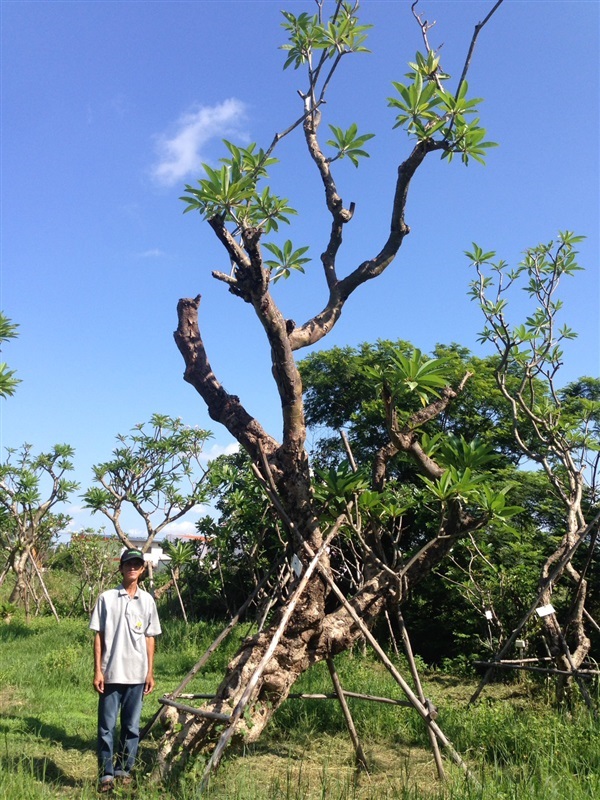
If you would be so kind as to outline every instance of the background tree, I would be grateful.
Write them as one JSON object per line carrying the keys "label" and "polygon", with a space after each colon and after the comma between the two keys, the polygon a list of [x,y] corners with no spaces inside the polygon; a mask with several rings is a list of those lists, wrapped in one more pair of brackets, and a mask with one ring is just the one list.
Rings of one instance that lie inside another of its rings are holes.
{"label": "background tree", "polygon": [[105,537],[103,529],[97,531],[92,528],[87,528],[71,534],[69,545],[60,552],[53,562],[65,567],[75,576],[77,582],[75,599],[73,605],[85,614],[90,614],[100,593],[105,590],[113,579],[118,570],[118,561],[121,544],[116,537],[111,538]]}
{"label": "background tree", "polygon": [[83,496],[86,507],[103,514],[110,520],[119,539],[127,547],[132,547],[131,542],[121,523],[121,513],[126,506],[133,508],[141,520],[145,533],[145,542],[142,547],[143,552],[147,552],[156,536],[169,524],[180,519],[196,506],[207,500],[206,478],[207,470],[202,461],[203,446],[211,436],[211,432],[186,426],[180,420],[154,413],[148,426],[144,423],[136,425],[130,434],[117,436],[117,444],[111,460],[97,465],[93,468],[95,482],[101,485],[89,488]]}
{"label": "background tree", "polygon": [[56,613],[42,577],[41,569],[50,545],[59,533],[67,527],[71,518],[63,513],[56,513],[52,510],[57,504],[63,503],[80,485],[65,476],[73,469],[72,458],[74,454],[73,448],[65,444],[55,445],[50,451],[36,455],[32,451],[32,446],[25,443],[20,450],[7,448],[8,457],[0,466],[0,540],[4,562],[0,582],[11,571],[15,577],[15,584],[9,602],[21,601],[29,614],[30,600],[34,601],[38,610],[40,601],[36,588],[38,584],[56,616]]}
{"label": "background tree", "polygon": [[[345,277],[339,277],[337,259],[343,244],[345,226],[352,221],[354,206],[344,207],[333,171],[352,152],[352,163],[360,159],[369,136],[351,126],[345,132],[330,124],[334,138],[323,141],[320,131],[325,98],[337,68],[347,56],[363,52],[367,29],[356,17],[357,4],[336,1],[329,19],[323,18],[323,3],[315,15],[284,13],[284,27],[288,35],[285,66],[305,70],[306,86],[299,93],[303,106],[300,117],[264,151],[252,144],[242,149],[228,143],[228,154],[219,170],[204,164],[205,176],[196,187],[186,186],[186,211],[199,211],[224,247],[231,267],[213,274],[235,296],[252,307],[267,336],[283,420],[282,442],[267,432],[220,383],[208,360],[198,325],[199,297],[179,301],[176,341],[186,364],[185,378],[203,398],[213,419],[223,424],[248,453],[254,469],[286,525],[290,552],[304,565],[343,529],[364,541],[365,567],[362,584],[350,602],[366,625],[372,625],[391,597],[398,601],[445,556],[455,540],[484,525],[494,502],[500,507],[503,498],[489,495],[481,514],[471,513],[464,497],[474,498],[477,488],[472,473],[443,478],[446,469],[425,454],[419,440],[421,426],[444,410],[460,391],[436,383],[429,395],[427,381],[416,381],[424,407],[400,421],[395,414],[394,393],[386,395],[387,428],[392,440],[384,452],[379,451],[374,491],[382,491],[388,454],[402,450],[417,462],[439,500],[438,524],[431,537],[417,552],[397,554],[394,570],[379,557],[375,513],[365,529],[352,515],[347,502],[333,524],[321,516],[323,502],[314,496],[307,450],[301,379],[293,352],[322,340],[339,320],[345,303],[359,286],[380,275],[392,263],[409,231],[404,216],[410,183],[427,156],[436,151],[448,160],[458,154],[464,163],[481,159],[490,145],[476,115],[478,101],[469,98],[465,78],[470,57],[453,92],[445,89],[449,77],[441,70],[439,57],[429,49],[410,64],[408,83],[394,83],[395,93],[388,103],[396,112],[396,126],[404,128],[415,145],[398,168],[389,231],[384,241],[373,245],[372,256],[354,267]],[[330,233],[320,256],[328,295],[324,307],[300,326],[284,318],[271,293],[271,282],[303,268],[307,250],[287,240],[283,247],[268,247],[264,238],[288,221],[293,209],[266,184],[275,148],[284,136],[300,127],[308,153],[321,181]],[[252,693],[252,704],[236,731],[248,741],[256,739],[299,675],[312,664],[350,647],[360,634],[347,605],[328,597],[331,569],[326,553],[301,597],[289,596],[290,621]],[[261,662],[279,626],[276,614],[271,628],[244,643],[208,709],[237,710],[249,678]],[[161,756],[174,764],[218,735],[214,721],[188,717],[180,729],[165,736]],[[276,259],[263,259],[263,245]],[[422,363],[423,375],[431,368]]]}
{"label": "background tree", "polygon": [[[467,443],[466,455],[476,456],[477,448],[485,445],[495,456],[485,464],[486,483],[497,490],[510,485],[510,504],[522,509],[509,523],[492,520],[475,542],[470,536],[454,546],[451,556],[420,584],[418,592],[413,594],[401,611],[411,633],[412,646],[429,664],[460,657],[467,663],[490,655],[490,647],[496,650],[502,631],[511,630],[521,619],[535,587],[538,567],[555,548],[562,511],[555,498],[549,497],[545,478],[522,466],[523,456],[513,437],[509,406],[496,384],[497,357],[478,358],[460,345],[436,345],[433,355],[443,361],[450,383],[457,383],[461,375],[472,373],[462,392],[440,415],[423,425],[424,441],[429,449],[442,445],[459,450]],[[325,469],[337,469],[348,457],[340,432],[343,431],[358,464],[371,463],[376,451],[386,443],[384,403],[374,387],[373,372],[384,370],[393,353],[408,358],[416,350],[410,343],[381,341],[356,347],[334,348],[309,355],[299,365],[305,389],[305,405],[315,463]],[[424,532],[435,524],[436,510],[422,493],[422,482],[415,464],[401,452],[388,462],[388,479],[402,484],[406,500],[401,522],[403,543],[415,546]],[[486,622],[485,611],[494,613],[490,627]],[[421,497],[423,501],[413,505],[413,497]]]}
{"label": "background tree", "polygon": [[[509,405],[514,438],[524,457],[543,468],[550,491],[563,507],[559,544],[542,566],[539,581],[540,605],[551,605],[554,585],[564,573],[570,587],[559,617],[553,613],[543,617],[542,622],[545,636],[558,668],[567,671],[580,667],[589,652],[590,640],[586,632],[585,608],[588,586],[585,570],[578,569],[575,560],[567,557],[583,536],[594,533],[592,521],[597,508],[597,486],[588,482],[597,480],[599,405],[596,381],[584,379],[560,391],[557,382],[564,355],[563,343],[577,335],[566,325],[559,326],[558,318],[563,304],[557,297],[560,281],[578,271],[576,244],[583,239],[567,231],[559,234],[556,240],[527,250],[522,262],[514,268],[476,245],[467,254],[478,274],[471,284],[471,295],[479,304],[486,321],[481,339],[495,347],[500,357],[496,372],[497,384]],[[517,288],[524,290],[532,307],[524,322],[515,324],[509,322],[509,299]],[[549,577],[564,560],[563,567],[551,582]],[[509,375],[517,378],[516,384],[507,380]],[[559,692],[565,683],[564,679],[559,682]]]}

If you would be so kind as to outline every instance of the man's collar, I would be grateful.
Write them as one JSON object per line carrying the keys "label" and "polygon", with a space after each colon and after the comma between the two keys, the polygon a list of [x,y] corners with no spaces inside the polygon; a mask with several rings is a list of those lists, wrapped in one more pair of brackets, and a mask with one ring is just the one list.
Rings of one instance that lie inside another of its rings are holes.
{"label": "man's collar", "polygon": [[[119,596],[125,595],[129,595],[123,584],[120,584],[117,588]],[[140,589],[139,585],[137,585],[136,588],[136,592],[134,596],[132,597],[136,598],[138,597],[138,593]]]}

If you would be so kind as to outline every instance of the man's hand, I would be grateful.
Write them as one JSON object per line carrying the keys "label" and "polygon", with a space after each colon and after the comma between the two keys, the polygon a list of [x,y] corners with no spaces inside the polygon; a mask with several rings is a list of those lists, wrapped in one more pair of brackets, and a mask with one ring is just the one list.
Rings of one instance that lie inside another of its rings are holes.
{"label": "man's hand", "polygon": [[94,688],[98,693],[103,694],[104,692],[104,674],[101,672],[95,672],[94,675],[93,684]]}
{"label": "man's hand", "polygon": [[155,681],[152,673],[148,673],[145,682],[144,691],[144,695],[149,694],[154,689],[155,685]]}

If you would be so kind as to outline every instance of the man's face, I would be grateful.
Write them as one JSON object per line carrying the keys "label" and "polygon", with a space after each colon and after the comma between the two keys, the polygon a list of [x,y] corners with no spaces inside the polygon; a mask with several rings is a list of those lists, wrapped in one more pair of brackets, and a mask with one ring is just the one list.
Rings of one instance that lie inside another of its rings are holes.
{"label": "man's face", "polygon": [[126,561],[120,565],[120,570],[123,576],[127,576],[133,578],[137,577],[139,578],[144,568],[144,562],[140,559],[133,559]]}

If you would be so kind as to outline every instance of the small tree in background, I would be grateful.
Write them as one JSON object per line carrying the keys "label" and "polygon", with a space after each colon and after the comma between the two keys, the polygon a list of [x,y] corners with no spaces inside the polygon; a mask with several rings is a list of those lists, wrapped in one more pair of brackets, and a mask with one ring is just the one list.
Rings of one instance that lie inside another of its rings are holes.
{"label": "small tree in background", "polygon": [[77,578],[77,593],[73,605],[80,604],[83,612],[88,615],[92,610],[98,596],[105,589],[116,573],[121,544],[117,538],[110,539],[103,535],[103,529],[98,532],[91,528],[86,528],[71,535],[68,551],[70,568]]}
{"label": "small tree in background", "polygon": [[65,502],[73,492],[79,488],[79,484],[67,478],[66,474],[73,470],[72,458],[74,454],[73,448],[67,444],[55,445],[49,452],[33,455],[31,445],[26,444],[19,450],[7,448],[8,458],[0,466],[0,506],[2,513],[0,520],[0,539],[2,554],[5,560],[0,581],[11,571],[15,577],[15,585],[9,600],[21,602],[29,613],[31,599],[35,602],[37,612],[41,604],[35,587],[39,584],[56,617],[56,613],[42,576],[41,569],[50,545],[59,533],[65,529],[71,520],[69,516],[51,511],[57,504]]}
{"label": "small tree in background", "polygon": [[[543,631],[557,667],[568,673],[582,665],[590,650],[590,641],[586,632],[585,608],[588,586],[585,569],[578,570],[569,555],[585,535],[593,533],[598,487],[600,396],[597,379],[584,379],[561,390],[558,385],[558,377],[563,358],[563,342],[577,336],[566,324],[559,327],[558,318],[563,302],[556,298],[560,281],[578,271],[576,245],[584,238],[567,231],[559,234],[557,240],[526,250],[524,260],[515,268],[474,244],[472,251],[466,254],[476,268],[477,278],[471,282],[471,296],[479,305],[486,321],[480,340],[493,344],[500,357],[496,372],[497,384],[508,404],[515,443],[526,458],[541,467],[547,478],[549,490],[563,507],[559,544],[542,566],[539,580],[540,606],[550,606],[555,583],[565,573],[570,589],[562,604],[559,623],[557,614],[551,613],[542,618]],[[509,322],[509,300],[519,288],[524,291],[533,307],[523,323]],[[567,682],[564,676],[559,681],[559,697]],[[551,582],[548,577],[563,565]]]}
{"label": "small tree in background", "polygon": [[146,553],[155,538],[170,524],[180,519],[197,505],[206,502],[208,495],[206,476],[208,472],[202,457],[204,444],[212,436],[210,432],[184,425],[182,421],[165,415],[153,414],[149,424],[137,424],[128,435],[117,435],[117,446],[113,451],[113,459],[93,467],[95,482],[100,485],[89,488],[83,496],[86,507],[103,514],[110,520],[119,539],[125,547],[132,547],[131,541],[122,526],[121,517],[124,508],[129,507],[135,511],[143,527],[145,539],[142,549]]}

